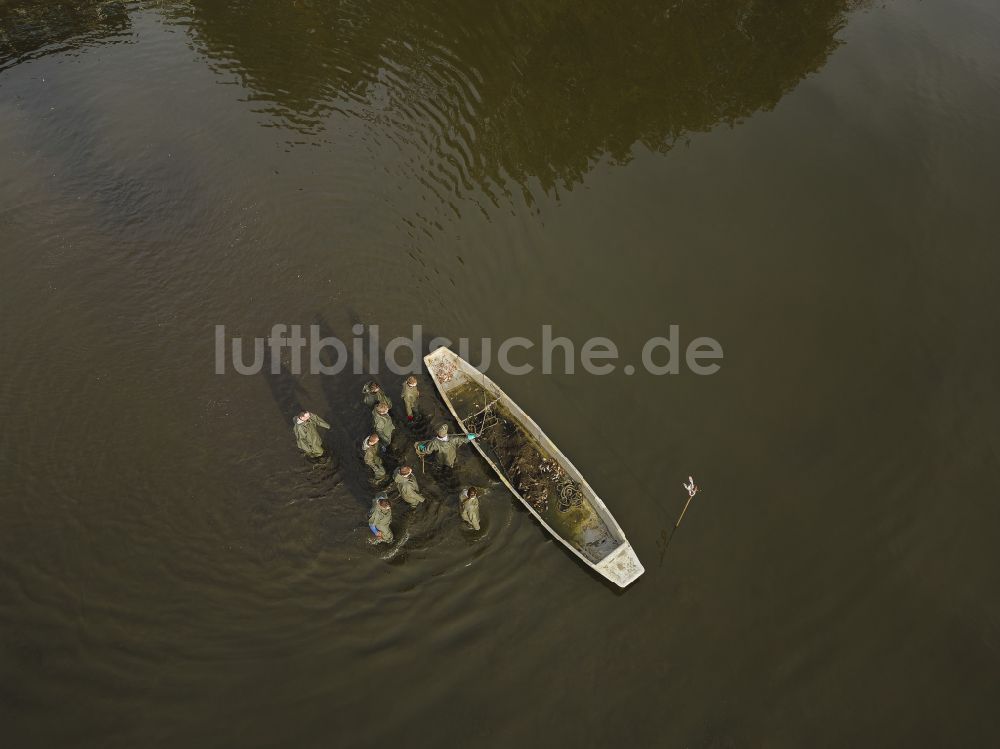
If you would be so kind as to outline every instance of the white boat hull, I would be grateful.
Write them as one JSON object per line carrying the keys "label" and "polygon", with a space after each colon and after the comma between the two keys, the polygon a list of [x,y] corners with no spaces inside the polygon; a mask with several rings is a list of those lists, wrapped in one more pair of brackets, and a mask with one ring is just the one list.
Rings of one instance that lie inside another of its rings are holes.
{"label": "white boat hull", "polygon": [[498,400],[528,434],[562,467],[566,474],[580,485],[584,498],[604,523],[613,539],[617,542],[616,547],[600,560],[593,561],[583,554],[567,539],[550,526],[545,520],[508,480],[504,472],[474,439],[472,443],[483,458],[493,469],[500,479],[544,528],[589,567],[623,589],[644,573],[644,568],[611,513],[576,468],[523,410],[487,377],[449,349],[442,347],[424,357],[424,362],[447,407],[464,431],[470,431],[470,425],[465,425],[462,415],[457,412],[450,394],[468,384],[479,387]]}

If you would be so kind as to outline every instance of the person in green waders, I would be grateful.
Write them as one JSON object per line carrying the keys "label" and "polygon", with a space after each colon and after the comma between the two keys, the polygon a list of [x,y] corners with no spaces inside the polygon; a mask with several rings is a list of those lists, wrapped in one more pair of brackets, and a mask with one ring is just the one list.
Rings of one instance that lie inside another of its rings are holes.
{"label": "person in green waders", "polygon": [[320,417],[307,411],[303,411],[293,419],[293,430],[298,448],[311,458],[318,458],[325,454],[321,436],[318,428],[329,429],[330,425]]}
{"label": "person in green waders", "polygon": [[409,376],[402,386],[401,398],[405,407],[407,421],[412,423],[420,414],[418,403],[420,393],[417,384],[417,379],[413,376]]}
{"label": "person in green waders", "polygon": [[449,435],[449,424],[441,424],[436,430],[436,438],[415,444],[419,456],[426,456],[437,453],[438,464],[453,469],[457,460],[457,448],[472,441],[477,435],[473,434]]}
{"label": "person in green waders", "polygon": [[419,486],[412,468],[404,465],[400,467],[394,472],[393,479],[403,501],[407,503],[411,508],[415,508],[426,500],[419,492]]}
{"label": "person in green waders", "polygon": [[480,531],[479,504],[479,490],[474,486],[469,486],[460,493],[459,498],[460,511],[461,517],[470,528],[476,531]]}
{"label": "person in green waders", "polygon": [[369,527],[373,535],[369,540],[370,544],[374,545],[382,543],[392,543],[394,537],[391,528],[391,522],[392,518],[391,505],[385,494],[380,494],[375,497],[368,517]]}
{"label": "person in green waders", "polygon": [[389,414],[389,407],[386,403],[380,402],[375,405],[372,411],[373,423],[374,432],[378,435],[382,446],[383,452],[391,448],[393,434],[395,427],[392,418]]}
{"label": "person in green waders", "polygon": [[376,381],[371,381],[362,387],[362,395],[364,404],[370,408],[377,403],[385,403],[390,409],[392,404],[389,398]]}
{"label": "person in green waders", "polygon": [[361,445],[364,463],[371,469],[373,473],[372,484],[376,485],[381,483],[386,480],[387,476],[379,451],[379,438],[377,434],[372,434],[363,440]]}

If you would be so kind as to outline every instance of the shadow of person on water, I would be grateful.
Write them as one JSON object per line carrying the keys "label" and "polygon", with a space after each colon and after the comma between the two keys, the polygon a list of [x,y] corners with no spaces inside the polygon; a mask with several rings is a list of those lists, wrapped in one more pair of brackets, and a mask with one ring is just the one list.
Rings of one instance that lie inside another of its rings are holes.
{"label": "shadow of person on water", "polygon": [[[288,429],[289,439],[294,446],[295,440],[293,429],[295,416],[305,410],[313,410],[304,405],[309,399],[309,394],[302,384],[300,376],[293,373],[285,361],[273,358],[270,347],[264,347],[264,365],[261,371],[267,381],[269,390],[284,423]],[[339,464],[337,453],[330,447],[330,430],[319,429],[325,454],[319,458],[303,457],[313,469],[328,468],[336,481]],[[323,414],[317,411],[317,415],[332,424],[332,413]]]}
{"label": "shadow of person on water", "polygon": [[[362,401],[362,386],[372,378],[364,373],[368,371],[366,363],[360,370],[361,374],[355,374],[357,368],[349,355],[346,363],[336,361],[336,354],[329,347],[317,352],[311,352],[310,356],[317,356],[321,365],[330,368],[342,364],[338,372],[329,374],[317,373],[320,379],[320,387],[330,418],[331,427],[328,439],[333,450],[340,456],[347,488],[365,509],[370,508],[372,499],[378,491],[387,491],[392,486],[376,487],[371,484],[369,470],[362,460],[362,440],[373,431],[371,411]],[[317,328],[321,338],[336,338],[350,346],[351,335],[341,335],[321,313],[316,313],[313,321]],[[387,473],[391,475],[390,461],[383,455],[383,460]]]}
{"label": "shadow of person on water", "polygon": [[278,361],[278,371],[274,372],[274,361],[269,347],[264,347],[264,365],[262,372],[267,380],[269,389],[283,419],[291,424],[294,416],[304,410],[301,399],[306,393],[298,378],[285,366],[284,362]]}

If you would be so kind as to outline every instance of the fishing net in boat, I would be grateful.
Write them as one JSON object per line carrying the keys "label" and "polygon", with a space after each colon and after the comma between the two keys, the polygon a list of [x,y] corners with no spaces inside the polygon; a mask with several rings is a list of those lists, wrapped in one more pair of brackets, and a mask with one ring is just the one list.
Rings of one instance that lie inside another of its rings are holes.
{"label": "fishing net in boat", "polygon": [[493,399],[482,408],[475,412],[463,418],[462,421],[467,431],[475,433],[479,435],[483,435],[499,424],[500,419],[494,408],[500,399]]}
{"label": "fishing net in boat", "polygon": [[558,510],[565,513],[583,503],[583,495],[580,485],[567,475],[558,463],[541,452],[536,445],[516,424],[501,413],[500,398],[495,398],[462,419],[466,429],[479,435],[479,444],[501,470],[507,479],[524,499],[539,513],[547,511],[551,498]]}
{"label": "fishing net in boat", "polygon": [[531,441],[513,423],[500,417],[497,424],[500,428],[491,433],[490,446],[499,459],[506,476],[519,493],[538,513],[548,511],[550,498],[556,503],[556,507],[561,513],[582,505],[583,495],[580,485],[566,474],[557,462],[543,455]]}

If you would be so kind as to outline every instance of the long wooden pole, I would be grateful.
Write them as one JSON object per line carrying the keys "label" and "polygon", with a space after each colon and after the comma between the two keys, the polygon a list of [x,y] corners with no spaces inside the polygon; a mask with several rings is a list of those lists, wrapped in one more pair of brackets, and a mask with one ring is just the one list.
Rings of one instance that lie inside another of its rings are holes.
{"label": "long wooden pole", "polygon": [[675,529],[678,528],[690,504],[694,497],[694,494],[691,494],[684,507],[675,525]]}
{"label": "long wooden pole", "polygon": [[[688,491],[689,497],[674,527],[671,531],[660,553],[660,560],[661,566],[667,550],[691,502],[695,495],[698,491],[698,487],[694,484],[693,478],[689,477],[690,484],[683,484]],[[663,534],[666,535],[664,530]]]}
{"label": "long wooden pole", "polygon": [[694,482],[693,478],[689,477],[689,484],[684,485],[688,491],[689,497],[676,523],[674,529],[678,528],[692,500],[699,490],[698,486]]}

